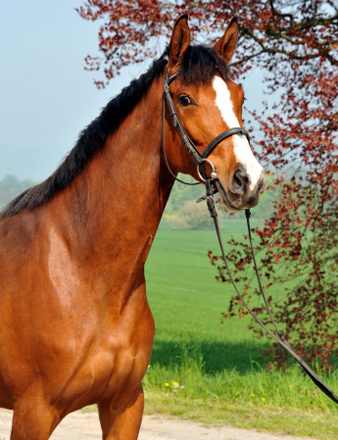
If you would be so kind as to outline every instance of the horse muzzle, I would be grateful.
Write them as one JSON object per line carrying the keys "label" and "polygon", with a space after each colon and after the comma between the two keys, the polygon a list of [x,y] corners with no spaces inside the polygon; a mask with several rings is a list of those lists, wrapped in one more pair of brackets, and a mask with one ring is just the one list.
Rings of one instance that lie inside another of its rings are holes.
{"label": "horse muzzle", "polygon": [[264,192],[265,186],[265,180],[263,168],[262,168],[261,172],[256,178],[254,182],[244,167],[238,167],[233,173],[231,177],[227,189],[220,179],[215,180],[216,187],[221,195],[223,201],[228,208],[235,210],[249,209],[257,205],[259,200],[260,195]]}

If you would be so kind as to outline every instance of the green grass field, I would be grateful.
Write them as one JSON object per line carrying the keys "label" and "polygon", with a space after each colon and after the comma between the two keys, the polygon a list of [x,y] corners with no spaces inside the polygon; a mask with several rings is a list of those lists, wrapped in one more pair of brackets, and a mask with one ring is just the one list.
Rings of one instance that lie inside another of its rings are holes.
{"label": "green grass field", "polygon": [[[338,424],[337,407],[315,387],[311,380],[303,375],[299,366],[292,364],[288,370],[283,372],[275,370],[265,371],[264,366],[267,360],[261,359],[260,354],[272,342],[266,338],[258,340],[254,333],[247,328],[249,318],[241,319],[237,318],[227,319],[222,323],[221,312],[227,311],[229,298],[233,295],[232,286],[215,281],[216,273],[207,256],[208,249],[219,255],[218,245],[214,231],[179,231],[159,229],[146,265],[146,274],[148,298],[156,322],[156,333],[151,361],[144,381],[146,400],[146,412],[164,412],[214,425],[227,424],[288,434],[314,436],[324,440],[338,438]],[[224,242],[232,234],[237,238],[243,237],[244,224],[228,220],[224,225]],[[334,373],[324,379],[333,390],[338,391],[338,375]]]}

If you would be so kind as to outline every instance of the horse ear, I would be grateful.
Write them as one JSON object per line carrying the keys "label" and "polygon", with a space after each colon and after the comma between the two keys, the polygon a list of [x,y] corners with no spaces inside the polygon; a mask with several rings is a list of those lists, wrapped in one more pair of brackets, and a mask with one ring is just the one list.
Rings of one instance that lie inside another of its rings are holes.
{"label": "horse ear", "polygon": [[222,37],[215,43],[214,48],[217,52],[218,51],[225,60],[228,65],[235,51],[237,43],[238,33],[238,26],[237,19],[233,18],[230,24]]}
{"label": "horse ear", "polygon": [[169,64],[172,66],[176,64],[184,55],[186,51],[189,46],[191,40],[190,37],[190,32],[187,20],[188,20],[188,16],[185,14],[180,17],[176,22],[173,30],[171,39],[169,47]]}

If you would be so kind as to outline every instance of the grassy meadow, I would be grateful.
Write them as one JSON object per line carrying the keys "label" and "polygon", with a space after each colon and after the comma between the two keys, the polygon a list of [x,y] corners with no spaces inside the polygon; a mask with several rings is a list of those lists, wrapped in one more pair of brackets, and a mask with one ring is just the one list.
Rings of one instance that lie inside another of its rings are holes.
{"label": "grassy meadow", "polygon": [[[215,281],[216,273],[207,256],[208,249],[219,255],[218,244],[214,231],[186,231],[159,229],[146,265],[146,274],[148,298],[156,322],[156,333],[152,357],[144,382],[146,401],[145,412],[150,413],[167,413],[213,425],[227,424],[235,426],[265,430],[287,434],[312,436],[324,440],[338,439],[338,407],[318,390],[309,378],[304,376],[297,363],[291,365],[287,371],[265,370],[264,365],[267,360],[261,358],[260,353],[272,342],[266,338],[258,340],[254,333],[247,328],[249,318],[234,318],[222,320],[221,312],[227,311],[229,298],[233,295],[232,286]],[[225,221],[223,231],[225,243],[232,233],[236,239],[244,236],[245,222]],[[332,389],[338,392],[338,374],[333,373],[328,377],[322,377]]]}

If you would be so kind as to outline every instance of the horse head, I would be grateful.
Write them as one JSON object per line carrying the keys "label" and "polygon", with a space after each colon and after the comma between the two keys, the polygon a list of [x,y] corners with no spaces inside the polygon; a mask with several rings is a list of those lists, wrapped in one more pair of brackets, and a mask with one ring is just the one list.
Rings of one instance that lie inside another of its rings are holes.
{"label": "horse head", "polygon": [[[166,115],[166,139],[168,162],[176,174],[180,172],[194,176],[196,179],[203,180],[197,160],[195,166],[185,147],[181,149],[182,143],[176,125],[180,125],[188,140],[197,151],[197,155],[202,159],[205,175],[216,175],[215,185],[220,193],[224,202],[229,208],[237,210],[253,207],[257,204],[264,187],[264,173],[262,167],[254,156],[249,143],[249,136],[243,128],[242,109],[244,94],[242,88],[230,79],[228,65],[235,51],[238,35],[238,25],[236,19],[233,19],[222,37],[211,47],[190,45],[191,38],[186,14],[178,20],[174,27],[169,47],[169,59],[167,67],[168,91],[173,104],[170,113],[176,112],[178,122],[172,121],[168,111]],[[176,145],[180,145],[179,151]]]}

